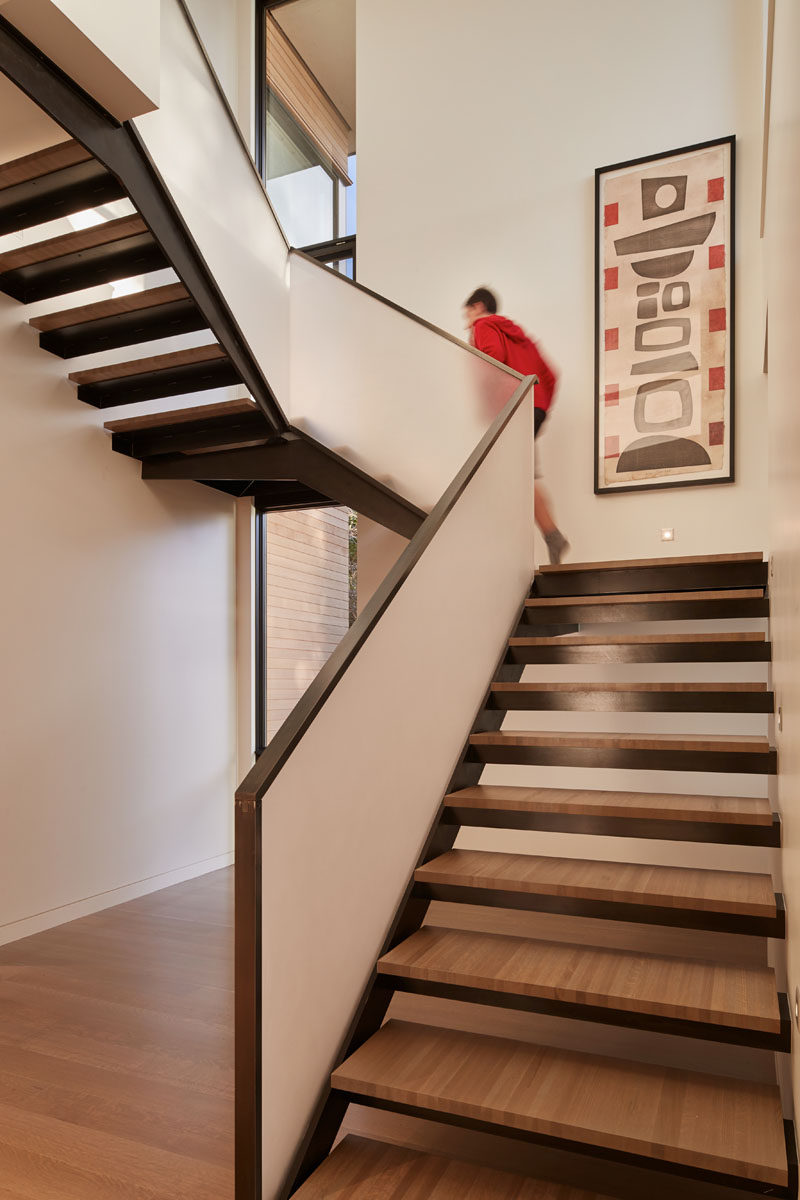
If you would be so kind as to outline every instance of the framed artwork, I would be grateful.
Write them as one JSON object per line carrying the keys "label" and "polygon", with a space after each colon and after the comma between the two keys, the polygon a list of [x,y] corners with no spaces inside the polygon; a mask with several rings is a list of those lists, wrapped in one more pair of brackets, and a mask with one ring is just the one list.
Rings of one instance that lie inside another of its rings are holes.
{"label": "framed artwork", "polygon": [[726,482],[734,479],[734,201],[735,139],[731,137],[596,170],[595,493],[603,493]]}

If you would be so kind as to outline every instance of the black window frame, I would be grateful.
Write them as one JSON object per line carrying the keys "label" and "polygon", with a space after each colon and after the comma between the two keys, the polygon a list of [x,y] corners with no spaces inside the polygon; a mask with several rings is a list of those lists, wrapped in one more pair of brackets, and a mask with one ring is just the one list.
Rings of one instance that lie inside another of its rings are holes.
{"label": "black window frame", "polygon": [[[267,13],[294,2],[294,0],[255,0],[255,70],[254,157],[257,168],[266,187],[266,136],[269,89],[267,83],[266,60],[266,43]],[[339,236],[335,235],[328,241],[295,248],[332,267],[343,260],[352,259],[352,280],[356,279],[356,234]],[[332,173],[333,200],[332,221],[334,230],[339,228],[341,212],[339,179]]]}

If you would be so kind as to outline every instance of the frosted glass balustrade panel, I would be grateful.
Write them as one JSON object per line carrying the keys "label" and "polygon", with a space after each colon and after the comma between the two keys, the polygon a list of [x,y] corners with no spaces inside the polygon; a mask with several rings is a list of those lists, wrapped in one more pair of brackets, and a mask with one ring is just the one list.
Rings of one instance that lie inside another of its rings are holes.
{"label": "frosted glass balustrade panel", "polygon": [[[533,572],[532,454],[533,412],[530,390],[359,648],[300,740],[295,744],[262,799],[263,1079],[263,1197],[276,1198],[386,935],[503,646],[529,588]],[[425,523],[349,633],[352,638],[394,586],[393,573],[403,574],[426,530]],[[469,645],[468,654],[454,654],[453,647]]]}
{"label": "frosted glass balustrade panel", "polygon": [[520,377],[343,280],[340,276],[293,252],[290,256],[291,350],[290,422],[423,509],[429,512],[517,387]]}
{"label": "frosted glass balustrade panel", "polygon": [[247,149],[237,135],[235,124],[184,11],[177,0],[163,0],[160,107],[133,122],[281,407],[288,406],[289,369],[288,358],[289,304],[287,270],[287,245]]}

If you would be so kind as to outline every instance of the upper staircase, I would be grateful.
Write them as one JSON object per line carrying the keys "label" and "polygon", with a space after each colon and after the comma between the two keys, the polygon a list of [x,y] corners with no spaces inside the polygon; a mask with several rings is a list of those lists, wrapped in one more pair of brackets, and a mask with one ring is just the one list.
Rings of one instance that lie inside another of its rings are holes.
{"label": "upper staircase", "polygon": [[[38,226],[121,200],[134,205],[124,183],[75,140],[69,140],[0,166],[0,235],[24,234],[22,244],[0,251],[0,290],[25,305],[63,298],[63,304],[28,317],[42,349],[67,360],[103,353],[104,362],[68,372],[80,401],[104,409],[232,387],[246,390],[249,382],[239,360],[216,341],[146,353],[153,344],[179,335],[212,333],[208,296],[200,297],[197,284],[180,280],[149,282],[155,274],[183,266],[173,259],[137,211],[53,236],[38,236]],[[236,496],[251,496],[259,512],[347,503],[409,537],[418,528],[424,513],[389,488],[283,422],[276,425],[275,412],[252,399],[243,398],[108,422],[114,449],[142,460],[144,478],[185,478]],[[76,304],[75,293],[136,276],[146,277],[142,290]],[[108,361],[103,352],[146,345],[146,350],[119,361]],[[225,300],[219,299],[220,328],[224,330]]]}
{"label": "upper staircase", "polygon": [[[354,1196],[585,1197],[586,1172],[562,1158],[556,1173],[545,1148],[591,1157],[592,1196],[798,1196],[794,1130],[784,1112],[772,1055],[790,1050],[790,1007],[767,940],[785,937],[783,901],[764,856],[780,845],[780,819],[769,804],[767,783],[777,769],[775,752],[764,732],[740,733],[743,721],[765,728],[774,703],[768,677],[770,646],[765,630],[752,627],[768,618],[767,569],[760,554],[545,567],[538,573],[472,733],[383,953],[360,1021],[331,1077],[330,1097],[300,1162],[293,1193],[304,1199]],[[395,1149],[376,1138],[438,1148],[419,1120],[483,1135],[500,1135],[525,1147],[528,1175],[497,1174],[499,1143],[445,1137],[436,1157]],[[442,1147],[486,1164],[476,1176]],[[341,1124],[349,1134],[328,1159],[323,1157]],[[642,723],[665,722],[686,732],[656,732]],[[570,835],[581,845],[576,857],[565,856]],[[752,772],[763,781],[736,794]],[[626,627],[621,635],[604,633],[612,621]],[[707,843],[707,854],[690,853],[696,843]],[[695,732],[702,720],[718,732]]]}

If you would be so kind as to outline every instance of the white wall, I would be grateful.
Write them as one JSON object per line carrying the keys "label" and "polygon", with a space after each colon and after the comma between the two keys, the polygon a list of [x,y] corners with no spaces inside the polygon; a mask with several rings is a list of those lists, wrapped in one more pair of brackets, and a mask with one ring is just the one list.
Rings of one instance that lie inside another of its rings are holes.
{"label": "white wall", "polygon": [[102,413],[79,402],[66,376],[72,366],[40,350],[21,305],[4,296],[0,298],[0,420],[2,588],[0,675],[4,682],[0,746],[0,941],[7,941],[230,862],[233,800],[235,784],[234,501],[194,483],[143,483],[138,462],[113,454],[102,421],[126,412]]}
{"label": "white wall", "polygon": [[88,0],[0,0],[3,15],[83,88],[118,119],[123,120],[153,109],[159,103],[160,0],[114,0],[111,4]]}
{"label": "white wall", "polygon": [[[800,80],[797,69],[797,47],[800,43],[800,10],[794,0],[776,0],[765,242],[767,247],[769,314],[769,385],[771,432],[770,462],[772,513],[770,541],[774,552],[774,576],[771,583],[776,701],[783,711],[783,731],[776,734],[781,772],[778,782],[783,823],[783,874],[788,913],[788,973],[790,1004],[800,981],[800,932],[797,925],[800,908],[800,680],[800,525],[800,393],[797,370],[797,280],[800,269],[800,227],[797,198],[800,181]],[[794,1055],[795,1104],[800,1103],[800,1067]]]}
{"label": "white wall", "polygon": [[216,73],[249,144],[251,144],[255,93],[254,80],[254,55],[255,5],[249,0],[187,0],[187,6]]}
{"label": "white wall", "polygon": [[[759,226],[761,135],[761,4],[753,0],[674,0],[665,6],[650,0],[501,0],[462,0],[455,13],[450,0],[362,0],[357,10],[358,202],[359,280],[447,329],[460,334],[460,305],[474,287],[485,282],[498,288],[507,311],[530,330],[562,373],[557,405],[543,444],[544,470],[575,561],[661,553],[660,526],[676,527],[675,554],[761,549],[766,545],[766,436]],[[737,135],[737,484],[598,497],[593,494],[594,169],[605,165],[730,134]]]}

